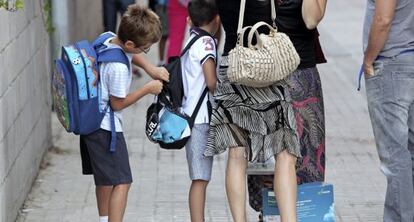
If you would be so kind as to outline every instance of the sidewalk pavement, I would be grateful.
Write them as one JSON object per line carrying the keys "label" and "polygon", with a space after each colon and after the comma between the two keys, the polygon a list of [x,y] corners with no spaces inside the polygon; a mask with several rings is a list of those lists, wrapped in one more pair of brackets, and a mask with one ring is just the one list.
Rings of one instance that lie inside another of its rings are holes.
{"label": "sidewalk pavement", "polygon": [[[340,222],[358,222],[381,221],[385,188],[385,180],[379,169],[379,165],[366,104],[364,89],[360,92],[356,91],[355,75],[358,71],[362,58],[361,40],[362,24],[365,4],[357,0],[329,1],[326,17],[319,29],[322,43],[329,63],[319,66],[323,85],[326,117],[326,181],[334,184],[336,219]],[[175,222],[190,221],[187,203],[187,194],[190,183],[184,151],[166,151],[149,142],[144,135],[145,111],[154,97],[148,96],[125,111],[125,134],[129,150],[130,160],[134,181],[131,188],[125,218],[126,222],[139,221],[152,222]],[[82,176],[78,138],[65,132],[58,122],[56,117],[52,116],[54,146],[46,156],[39,174],[17,220],[19,222],[98,221],[93,180],[91,176]],[[207,190],[206,221],[223,222],[232,221],[224,190],[225,154],[215,157],[213,169],[213,176]],[[137,88],[147,81],[147,77],[134,79],[131,89]],[[257,214],[248,207],[248,221],[257,221]],[[148,56],[155,63],[157,54],[153,49]]]}

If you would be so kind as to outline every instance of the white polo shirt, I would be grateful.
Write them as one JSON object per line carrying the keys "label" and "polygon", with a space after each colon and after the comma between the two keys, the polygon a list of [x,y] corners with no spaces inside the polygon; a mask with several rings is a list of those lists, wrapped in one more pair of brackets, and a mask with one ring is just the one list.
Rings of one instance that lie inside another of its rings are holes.
{"label": "white polo shirt", "polygon": [[[216,43],[214,39],[210,36],[203,36],[196,41],[191,47],[185,55],[181,58],[181,62],[183,79],[184,97],[182,106],[183,110],[187,115],[191,116],[197,104],[199,99],[203,92],[206,87],[206,83],[202,67],[205,61],[210,58],[216,60],[217,53],[216,52]],[[195,120],[195,124],[209,123],[209,117],[208,110],[207,106],[208,96],[206,96],[201,106],[197,116]],[[187,45],[196,35],[193,30],[185,45]]]}

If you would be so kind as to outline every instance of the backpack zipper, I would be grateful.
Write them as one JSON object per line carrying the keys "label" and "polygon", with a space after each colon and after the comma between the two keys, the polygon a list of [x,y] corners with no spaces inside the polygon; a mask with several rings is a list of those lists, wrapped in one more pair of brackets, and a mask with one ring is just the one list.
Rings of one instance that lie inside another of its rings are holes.
{"label": "backpack zipper", "polygon": [[87,97],[87,99],[90,99],[90,93],[89,82],[87,74],[87,69],[85,60],[79,47],[78,44],[74,44],[76,45],[76,48],[78,52],[83,63],[84,69],[84,73],[86,85]]}

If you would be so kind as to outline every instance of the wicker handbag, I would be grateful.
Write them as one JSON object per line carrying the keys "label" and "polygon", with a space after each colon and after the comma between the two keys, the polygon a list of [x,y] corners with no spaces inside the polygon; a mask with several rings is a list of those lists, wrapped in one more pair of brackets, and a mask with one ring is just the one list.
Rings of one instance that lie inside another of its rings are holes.
{"label": "wicker handbag", "polygon": [[[283,79],[296,70],[300,62],[300,58],[288,36],[286,34],[278,32],[275,23],[276,15],[275,4],[274,0],[271,0],[271,11],[273,27],[264,22],[259,22],[252,26],[242,27],[244,15],[246,0],[241,0],[237,34],[238,34],[238,41],[235,48],[229,52],[229,60],[228,77],[230,82],[252,87],[265,87]],[[270,30],[269,35],[261,34],[259,36],[258,29],[262,26],[267,26]],[[244,33],[250,28],[248,35],[248,47],[243,46]],[[253,36],[256,36],[257,41],[256,45],[252,45]]]}

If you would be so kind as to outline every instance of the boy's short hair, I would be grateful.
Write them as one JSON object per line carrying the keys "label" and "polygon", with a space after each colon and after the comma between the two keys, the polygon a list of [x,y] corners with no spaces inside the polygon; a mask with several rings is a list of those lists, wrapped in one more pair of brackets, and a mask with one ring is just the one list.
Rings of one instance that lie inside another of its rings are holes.
{"label": "boy's short hair", "polygon": [[207,24],[211,22],[215,17],[218,13],[218,9],[217,8],[214,0],[191,0],[188,5],[188,10],[189,16],[194,26],[199,27]]}
{"label": "boy's short hair", "polygon": [[161,25],[159,18],[154,12],[149,9],[145,7],[139,6],[138,4],[134,4],[129,6],[127,10],[121,19],[120,25],[118,29],[117,35],[120,40],[124,43],[129,40],[133,42],[137,46],[141,46],[158,42],[161,38],[162,34]]}

